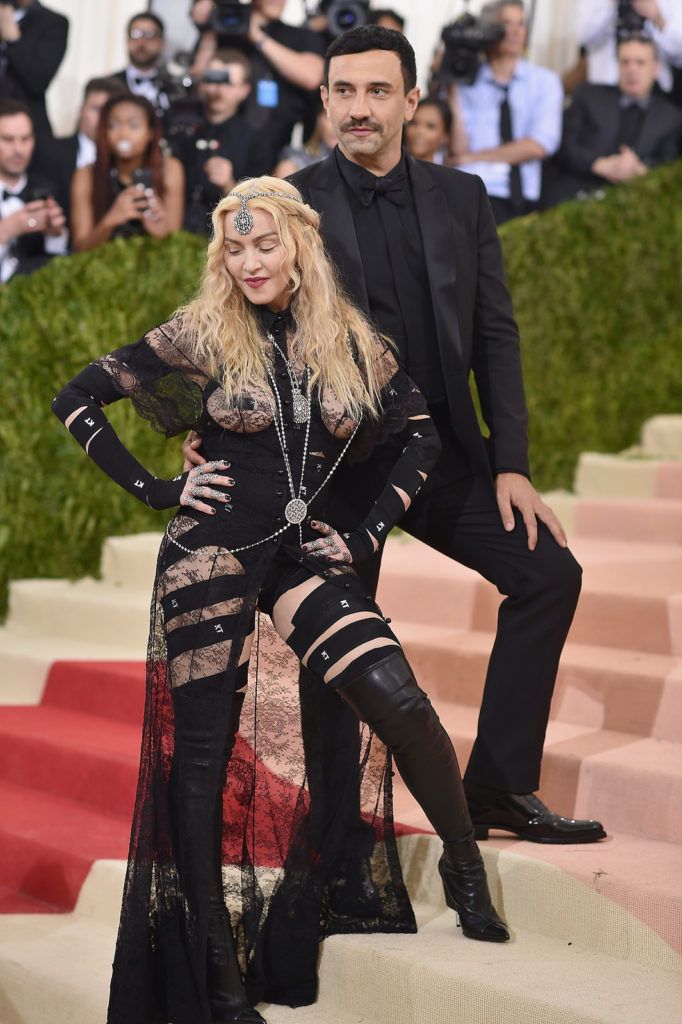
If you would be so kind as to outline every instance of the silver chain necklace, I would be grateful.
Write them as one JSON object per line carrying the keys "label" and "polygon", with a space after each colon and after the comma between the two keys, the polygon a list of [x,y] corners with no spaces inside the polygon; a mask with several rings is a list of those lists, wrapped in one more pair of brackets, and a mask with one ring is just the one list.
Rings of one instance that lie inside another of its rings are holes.
{"label": "silver chain necklace", "polygon": [[[310,418],[310,399],[304,394],[296,378],[293,366],[275,339],[271,332],[267,334],[268,339],[277,350],[284,362],[289,378],[292,390],[293,419],[295,424],[300,424],[307,423]],[[306,381],[309,385],[309,372],[306,372]]]}

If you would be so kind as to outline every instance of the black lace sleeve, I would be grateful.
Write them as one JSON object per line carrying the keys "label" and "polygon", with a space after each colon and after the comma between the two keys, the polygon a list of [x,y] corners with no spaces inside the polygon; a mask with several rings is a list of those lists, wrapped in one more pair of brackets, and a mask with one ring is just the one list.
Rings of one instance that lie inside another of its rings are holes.
{"label": "black lace sleeve", "polygon": [[[358,529],[345,537],[354,563],[372,554],[380,542],[398,522],[418,493],[440,454],[441,443],[423,395],[405,372],[400,369],[389,347],[385,342],[377,340],[382,347],[379,358],[382,414],[378,421],[370,422],[363,430],[358,447],[360,458],[367,458],[378,445],[393,437],[402,449],[379,497]],[[354,461],[359,461],[357,449]]]}

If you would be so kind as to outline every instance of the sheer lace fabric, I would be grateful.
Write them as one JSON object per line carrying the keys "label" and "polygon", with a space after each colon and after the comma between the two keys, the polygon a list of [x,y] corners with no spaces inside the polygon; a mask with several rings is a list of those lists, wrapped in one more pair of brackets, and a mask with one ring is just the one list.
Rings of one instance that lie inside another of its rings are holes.
{"label": "sheer lace fabric", "polygon": [[[213,517],[182,508],[172,520],[160,548],[151,607],[146,696],[138,786],[110,997],[108,1024],[212,1024],[205,977],[213,812],[216,794],[223,804],[221,849],[223,892],[234,927],[249,998],[303,1006],[316,998],[318,941],[334,932],[415,931],[415,922],[401,875],[392,823],[391,768],[388,752],[329,688],[306,672],[299,683],[299,664],[258,609],[258,593],[277,553],[287,549],[298,561],[301,542],[319,536],[307,527],[291,527],[273,542],[237,551],[278,529],[289,493],[274,424],[274,398],[269,391],[254,389],[230,404],[216,382],[193,361],[178,317],[130,345],[96,361],[112,382],[110,400],[127,397],[152,426],[170,436],[191,428],[201,430],[206,459],[227,458],[235,481],[230,507],[219,505]],[[383,346],[383,418],[360,429],[349,453],[363,459],[383,437],[406,431],[410,416],[424,413],[423,399]],[[303,482],[307,495],[315,493],[346,441],[349,420],[333,395],[313,396],[308,460]],[[189,811],[178,814],[185,782],[183,757],[194,745],[201,753],[202,787]],[[238,666],[250,655],[249,682],[239,733],[232,748],[227,739]],[[304,433],[286,413],[286,433],[295,480],[299,480]],[[327,488],[308,509],[315,518],[325,519]],[[327,566],[340,588],[353,567]],[[317,559],[305,559],[315,573],[326,569]],[[368,867],[374,888],[366,886]],[[349,772],[349,750],[356,753]]]}

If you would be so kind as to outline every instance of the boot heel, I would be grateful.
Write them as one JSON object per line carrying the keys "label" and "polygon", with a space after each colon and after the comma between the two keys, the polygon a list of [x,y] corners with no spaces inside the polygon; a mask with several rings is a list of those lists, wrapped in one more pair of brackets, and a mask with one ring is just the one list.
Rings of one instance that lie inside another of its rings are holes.
{"label": "boot heel", "polygon": [[489,828],[485,826],[474,825],[474,836],[475,840],[485,840],[489,838]]}

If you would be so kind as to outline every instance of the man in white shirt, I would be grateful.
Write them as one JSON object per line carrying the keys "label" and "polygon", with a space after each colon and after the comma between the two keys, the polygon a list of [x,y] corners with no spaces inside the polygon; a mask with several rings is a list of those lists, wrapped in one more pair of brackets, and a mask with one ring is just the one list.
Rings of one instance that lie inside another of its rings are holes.
{"label": "man in white shirt", "polygon": [[559,77],[547,68],[536,66],[523,59],[527,38],[526,16],[522,0],[500,0],[486,5],[482,12],[483,19],[503,24],[506,34],[486,55],[473,84],[450,87],[455,129],[453,143],[456,164],[463,170],[479,175],[484,181],[498,225],[535,208],[541,192],[542,161],[556,152],[561,142],[563,91]]}
{"label": "man in white shirt", "polygon": [[33,123],[27,107],[18,101],[0,99],[0,283],[5,283],[17,273],[29,273],[45,264],[52,256],[65,253],[68,246],[68,235],[64,213],[53,197],[48,183],[27,174],[35,144]]}
{"label": "man in white shirt", "polygon": [[166,91],[166,83],[162,72],[161,63],[166,44],[164,23],[157,15],[150,13],[141,13],[130,18],[127,27],[127,42],[129,61],[128,67],[112,76],[123,82],[131,93],[141,96],[149,100],[161,117],[169,109],[170,101]]}
{"label": "man in white shirt", "polygon": [[[619,78],[617,48],[619,4],[618,0],[578,0],[577,19],[579,45],[587,50],[587,81],[594,84],[617,85]],[[670,91],[672,84],[672,67],[682,67],[682,0],[630,0],[626,13],[646,20],[639,30],[650,36],[656,45],[659,62],[658,83],[665,92]]]}

